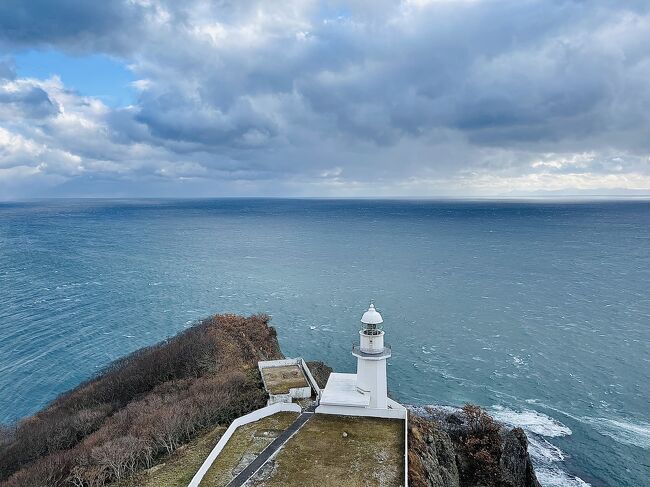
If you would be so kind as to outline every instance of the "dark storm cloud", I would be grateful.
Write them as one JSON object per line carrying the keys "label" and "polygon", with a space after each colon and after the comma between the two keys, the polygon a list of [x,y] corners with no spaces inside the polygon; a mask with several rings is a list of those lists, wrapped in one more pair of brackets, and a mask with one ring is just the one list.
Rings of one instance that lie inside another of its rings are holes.
{"label": "dark storm cloud", "polygon": [[[631,115],[624,110],[635,110],[626,101],[639,95],[637,86],[626,86],[634,66],[645,76],[647,56],[639,52],[636,60],[628,56],[628,44],[607,52],[621,31],[608,38],[607,24],[622,30],[639,28],[632,17],[645,12],[640,4],[611,6],[611,2],[456,2],[440,3],[402,17],[313,19],[302,33],[297,26],[260,32],[258,42],[209,41],[207,36],[175,29],[176,39],[162,42],[170,48],[149,53],[169,76],[159,76],[150,96],[141,98],[142,110],[139,117],[157,136],[219,145],[238,140],[245,131],[256,131],[268,138],[278,135],[270,118],[279,118],[292,126],[308,114],[291,112],[299,104],[312,112],[330,136],[356,137],[382,146],[395,143],[403,136],[419,136],[437,128],[459,130],[475,143],[492,145],[553,142],[591,136]],[[271,115],[250,102],[250,98],[277,98]],[[219,19],[219,9],[213,9],[214,19]],[[171,42],[185,46],[172,50]],[[640,133],[635,143],[644,144]],[[241,26],[224,25],[235,30]]]}
{"label": "dark storm cloud", "polygon": [[241,98],[230,104],[227,111],[222,111],[218,106],[205,103],[200,103],[171,94],[167,94],[142,103],[142,109],[135,117],[136,121],[145,124],[154,136],[165,139],[195,142],[206,145],[245,144],[247,136],[259,139],[266,139],[275,135],[277,131],[272,120],[255,110],[248,100]]}
{"label": "dark storm cloud", "polygon": [[645,1],[512,0],[371,2],[249,1],[230,2],[188,1],[65,2],[4,2],[0,7],[0,44],[16,48],[50,46],[75,52],[101,52],[125,58],[139,79],[136,104],[112,110],[44,83],[19,90],[9,84],[0,102],[22,111],[24,118],[57,117],[38,134],[15,123],[10,127],[19,134],[83,158],[85,171],[143,174],[148,171],[160,177],[198,177],[226,180],[236,179],[282,181],[282,187],[307,181],[317,191],[344,191],[367,185],[407,192],[460,180],[468,186],[522,180],[531,185],[548,183],[539,174],[576,176],[565,184],[647,185],[650,123],[647,108],[650,103],[650,4]]}
{"label": "dark storm cloud", "polygon": [[73,52],[83,52],[93,49],[102,49],[120,53],[130,51],[130,44],[137,39],[133,34],[138,24],[144,20],[145,9],[128,0],[102,1],[70,0],[3,0],[0,4],[0,44],[10,48],[31,48],[52,45],[65,47]]}
{"label": "dark storm cloud", "polygon": [[9,117],[23,117],[29,119],[38,119],[56,115],[59,111],[58,105],[51,100],[46,91],[41,88],[33,86],[26,86],[10,91],[5,90],[0,92],[0,119]]}
{"label": "dark storm cloud", "polygon": [[[648,89],[627,85],[632,78],[647,73],[648,52],[635,54],[638,58],[628,56],[629,49],[648,41],[647,18],[641,20],[643,29],[622,4],[613,10],[606,10],[596,2],[527,2],[447,3],[445,7],[427,9],[403,24],[387,25],[377,33],[375,25],[359,26],[343,21],[340,29],[357,31],[355,36],[342,36],[328,28],[314,33],[326,45],[333,39],[347,38],[352,49],[336,47],[334,51],[344,53],[365,47],[366,56],[348,72],[341,70],[324,74],[321,69],[298,79],[299,91],[317,111],[334,114],[343,133],[352,131],[378,141],[394,139],[404,132],[416,135],[438,126],[460,130],[476,143],[495,145],[525,142],[555,142],[560,139],[593,135],[628,115],[623,110],[634,110],[627,101],[648,94]],[[622,39],[627,44],[616,46],[620,32],[607,33],[608,22],[614,29],[631,30],[630,35],[642,35],[637,39]]]}

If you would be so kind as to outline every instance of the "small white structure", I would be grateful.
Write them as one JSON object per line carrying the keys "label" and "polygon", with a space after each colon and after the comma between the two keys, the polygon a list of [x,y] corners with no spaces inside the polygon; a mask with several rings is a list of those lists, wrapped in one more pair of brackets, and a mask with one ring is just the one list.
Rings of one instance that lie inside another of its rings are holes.
{"label": "small white structure", "polygon": [[[265,389],[269,395],[266,405],[271,405],[277,403],[290,403],[295,399],[306,399],[312,397],[312,389],[318,399],[321,392],[306,363],[302,358],[289,359],[285,359],[265,361],[259,361],[258,366]],[[288,377],[286,382],[281,380],[277,383],[277,378],[273,378],[273,374],[267,374],[268,371],[277,371],[281,374],[285,374],[289,371],[293,376],[297,372],[301,378],[292,377]],[[269,380],[276,379],[274,384],[270,384]],[[286,370],[291,368],[295,370]]]}
{"label": "small white structure", "polygon": [[406,414],[405,407],[387,397],[387,386],[386,361],[391,355],[391,347],[384,342],[385,333],[382,329],[383,318],[372,303],[369,308],[363,315],[361,319],[362,327],[359,332],[360,342],[352,346],[352,355],[357,358],[357,374],[332,373],[329,378],[321,397],[317,413],[383,417],[388,418],[404,418]]}

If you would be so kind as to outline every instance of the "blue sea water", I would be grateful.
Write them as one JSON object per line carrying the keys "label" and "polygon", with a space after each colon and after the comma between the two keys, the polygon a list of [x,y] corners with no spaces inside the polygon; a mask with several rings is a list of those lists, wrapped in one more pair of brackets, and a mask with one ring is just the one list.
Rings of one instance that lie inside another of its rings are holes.
{"label": "blue sea water", "polygon": [[403,403],[459,405],[469,401],[483,405],[502,421],[526,428],[539,478],[545,487],[585,485],[635,487],[650,485],[650,201],[560,203],[553,202],[311,200],[227,199],[223,200],[65,200],[0,204],[0,421],[11,422],[34,412],[59,394],[95,374],[108,363],[136,349],[173,335],[202,317],[221,312],[271,314],[285,354],[323,360],[339,371],[354,371],[355,362],[349,351],[363,312],[372,298],[384,316],[387,341],[394,347],[388,370],[391,394]]}

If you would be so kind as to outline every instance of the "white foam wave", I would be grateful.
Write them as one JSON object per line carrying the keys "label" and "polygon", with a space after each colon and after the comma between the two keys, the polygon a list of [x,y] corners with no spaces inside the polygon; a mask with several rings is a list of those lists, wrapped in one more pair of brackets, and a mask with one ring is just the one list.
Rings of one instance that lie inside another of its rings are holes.
{"label": "white foam wave", "polygon": [[564,453],[560,449],[543,438],[532,435],[528,435],[529,451],[530,455],[536,460],[542,463],[549,463],[561,461],[565,459]]}
{"label": "white foam wave", "polygon": [[462,410],[461,409],[461,408],[453,406],[445,405],[437,405],[433,406],[427,406],[428,409],[442,411],[449,414],[457,413]]}
{"label": "white foam wave", "polygon": [[572,476],[559,468],[551,467],[541,467],[536,469],[536,475],[540,483],[545,487],[591,487],[591,485],[578,477]]}
{"label": "white foam wave", "polygon": [[636,446],[646,449],[650,449],[650,424],[642,422],[636,423],[631,422],[620,419],[596,418],[589,418],[587,417],[582,419],[595,428],[598,432],[611,438],[620,443]]}
{"label": "white foam wave", "polygon": [[572,430],[560,422],[544,414],[534,410],[527,410],[517,411],[501,406],[494,406],[491,411],[494,418],[501,422],[514,427],[520,427],[525,430],[546,437],[558,437],[572,435]]}
{"label": "white foam wave", "polygon": [[[561,449],[549,442],[545,437],[552,438],[572,435],[571,429],[557,420],[540,412],[531,409],[515,410],[499,405],[490,408],[491,415],[498,421],[510,427],[521,427],[527,434],[529,445],[529,453],[532,458],[538,480],[543,487],[591,487],[590,484],[577,477],[571,475],[561,468],[565,456]],[[455,407],[435,405],[411,408],[424,416],[435,415],[436,410],[448,413],[458,411]],[[528,400],[528,404],[535,404],[535,400]]]}

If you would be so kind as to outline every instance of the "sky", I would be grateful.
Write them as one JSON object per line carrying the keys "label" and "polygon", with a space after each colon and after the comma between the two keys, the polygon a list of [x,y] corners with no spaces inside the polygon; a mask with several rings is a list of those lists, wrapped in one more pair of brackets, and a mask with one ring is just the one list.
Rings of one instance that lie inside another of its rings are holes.
{"label": "sky", "polygon": [[0,200],[58,197],[208,197],[231,196],[352,197],[468,197],[573,195],[650,195],[650,3],[646,0],[353,0],[348,2],[297,0],[119,0],[95,2],[84,0],[3,0],[0,4]]}

